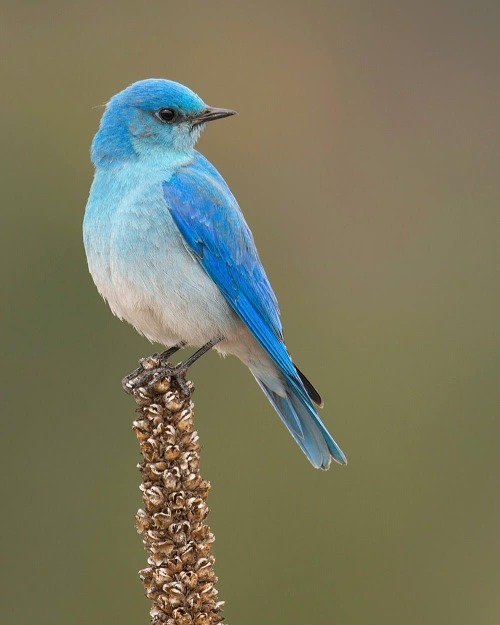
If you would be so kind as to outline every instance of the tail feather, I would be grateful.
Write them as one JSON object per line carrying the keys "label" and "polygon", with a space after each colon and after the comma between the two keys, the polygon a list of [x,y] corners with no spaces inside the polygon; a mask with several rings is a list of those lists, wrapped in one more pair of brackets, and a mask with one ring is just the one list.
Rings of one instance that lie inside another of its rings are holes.
{"label": "tail feather", "polygon": [[[304,453],[315,468],[328,469],[332,458],[337,462],[346,465],[347,461],[345,456],[320,419],[311,402],[298,394],[291,385],[287,385],[284,397],[268,387],[265,382],[254,374],[257,381],[282,420]],[[300,430],[296,426],[300,423]]]}

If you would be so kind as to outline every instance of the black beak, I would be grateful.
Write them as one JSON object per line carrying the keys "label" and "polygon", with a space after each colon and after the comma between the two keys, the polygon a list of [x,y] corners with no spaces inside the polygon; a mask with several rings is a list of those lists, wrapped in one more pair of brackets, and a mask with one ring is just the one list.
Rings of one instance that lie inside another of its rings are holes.
{"label": "black beak", "polygon": [[211,107],[206,107],[203,111],[194,118],[192,123],[194,127],[195,126],[214,120],[238,114],[235,110],[221,108]]}

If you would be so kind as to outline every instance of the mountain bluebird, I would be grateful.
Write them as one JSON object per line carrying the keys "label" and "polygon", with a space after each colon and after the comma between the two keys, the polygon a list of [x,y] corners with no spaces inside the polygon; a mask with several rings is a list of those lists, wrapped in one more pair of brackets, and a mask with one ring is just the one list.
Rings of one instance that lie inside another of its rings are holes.
{"label": "mountain bluebird", "polygon": [[[277,301],[260,260],[250,231],[231,191],[217,170],[193,147],[207,122],[232,115],[235,111],[207,106],[193,91],[177,83],[161,79],[138,81],[110,99],[90,149],[95,172],[84,219],[84,241],[90,272],[99,291],[119,318],[126,320],[150,340],[169,348],[160,359],[163,369],[179,376],[201,355],[213,347],[222,353],[234,354],[248,367],[295,440],[315,468],[328,469],[332,458],[340,464],[347,463],[344,455],[318,416],[314,404],[323,405],[318,392],[293,363],[285,346]],[[166,359],[185,344],[201,348],[185,362],[169,370]],[[129,376],[126,386],[131,387],[135,381]],[[136,381],[145,382],[137,370]]]}

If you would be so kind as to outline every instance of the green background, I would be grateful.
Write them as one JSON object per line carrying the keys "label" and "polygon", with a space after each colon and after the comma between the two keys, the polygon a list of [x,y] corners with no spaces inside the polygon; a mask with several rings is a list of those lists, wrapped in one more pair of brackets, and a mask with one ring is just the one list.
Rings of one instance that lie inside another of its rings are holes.
{"label": "green background", "polygon": [[140,504],[137,443],[131,430],[135,405],[120,389],[120,378],[156,348],[111,315],[88,276],[81,238],[81,223],[92,172],[87,152],[103,109],[95,107],[138,78],[166,77],[186,83],[212,105],[235,108],[241,116],[211,125],[198,147],[223,173],[244,210],[281,305],[288,347],[325,397],[324,419],[348,456],[350,466],[319,473],[308,464],[243,365],[210,353],[192,369],[204,476],[212,481],[210,525],[214,531],[220,594],[229,624],[494,625],[500,623],[499,454],[499,107],[499,2],[284,1],[278,2],[49,2],[3,3],[0,24],[2,95],[0,104],[2,201],[0,237],[2,284],[1,362],[2,560],[0,622],[9,625],[93,625],[103,623],[147,623],[149,606],[136,573],[146,560],[132,520]]}

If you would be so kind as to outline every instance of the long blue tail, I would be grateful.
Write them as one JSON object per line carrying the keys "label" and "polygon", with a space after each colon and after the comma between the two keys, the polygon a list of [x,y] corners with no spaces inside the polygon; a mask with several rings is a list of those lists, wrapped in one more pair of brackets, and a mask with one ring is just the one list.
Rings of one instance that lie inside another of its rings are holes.
{"label": "long blue tail", "polygon": [[281,396],[267,386],[264,380],[260,379],[254,374],[257,381],[284,423],[304,453],[315,468],[328,469],[332,458],[340,464],[348,464],[345,456],[322,422],[309,398],[293,389],[296,384],[287,384],[285,397]]}

